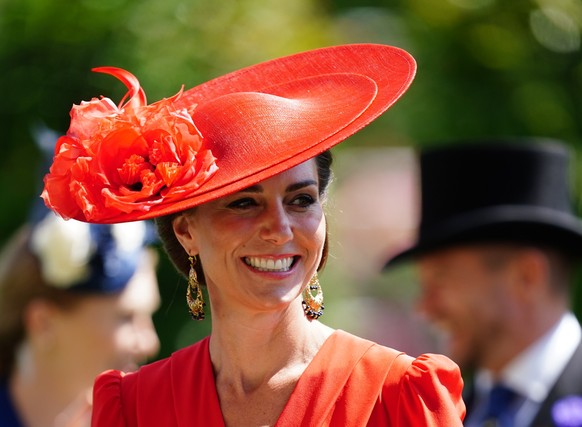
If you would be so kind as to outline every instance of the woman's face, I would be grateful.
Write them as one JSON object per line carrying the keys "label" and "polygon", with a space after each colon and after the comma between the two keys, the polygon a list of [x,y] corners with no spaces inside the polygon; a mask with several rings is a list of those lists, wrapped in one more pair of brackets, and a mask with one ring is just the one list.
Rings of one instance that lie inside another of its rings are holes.
{"label": "woman's face", "polygon": [[152,320],[152,315],[158,307],[160,300],[155,269],[155,262],[153,256],[147,256],[142,263],[126,287],[120,294],[104,296],[92,296],[84,298],[73,308],[68,310],[55,309],[53,317],[54,333],[53,338],[57,344],[53,348],[57,360],[61,360],[71,368],[67,375],[76,375],[79,381],[81,378],[90,379],[91,385],[95,375],[107,369],[135,370],[138,364],[155,355],[159,348],[159,341]]}
{"label": "woman's face", "polygon": [[284,309],[299,296],[305,285],[315,272],[320,261],[325,237],[325,219],[318,191],[318,178],[315,159],[312,159],[291,169],[239,192],[202,205],[176,220],[174,226],[177,236],[189,254],[198,254],[201,260],[212,303],[213,316],[239,309],[261,312]]}

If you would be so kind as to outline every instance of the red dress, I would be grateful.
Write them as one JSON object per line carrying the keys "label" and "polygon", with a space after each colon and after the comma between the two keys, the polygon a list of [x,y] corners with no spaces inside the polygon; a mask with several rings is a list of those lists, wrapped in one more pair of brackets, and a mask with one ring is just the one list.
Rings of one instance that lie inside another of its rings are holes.
{"label": "red dress", "polygon": [[[357,426],[447,427],[462,426],[465,410],[461,395],[463,384],[458,366],[443,355],[427,354],[414,359],[402,353],[338,330],[330,336],[301,376],[277,422],[276,427]],[[94,389],[94,402],[92,427],[163,427],[224,426],[209,353],[209,337],[199,342],[176,352],[170,357],[142,367],[136,373],[126,374],[115,371],[105,372],[97,378]]]}

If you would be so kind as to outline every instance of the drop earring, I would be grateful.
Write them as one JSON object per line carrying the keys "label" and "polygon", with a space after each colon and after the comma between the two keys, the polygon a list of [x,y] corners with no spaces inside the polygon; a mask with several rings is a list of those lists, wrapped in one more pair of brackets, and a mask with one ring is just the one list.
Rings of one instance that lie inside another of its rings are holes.
{"label": "drop earring", "polygon": [[204,310],[205,304],[195,268],[196,260],[195,256],[189,256],[190,269],[189,270],[187,294],[186,296],[187,302],[191,316],[194,320],[204,320],[205,316]]}
{"label": "drop earring", "polygon": [[[313,319],[318,319],[323,313],[324,308],[323,299],[323,294],[321,286],[318,278],[317,273],[315,273],[308,284],[303,291],[303,299],[302,304],[304,312],[307,316]],[[313,293],[315,290],[315,296]]]}

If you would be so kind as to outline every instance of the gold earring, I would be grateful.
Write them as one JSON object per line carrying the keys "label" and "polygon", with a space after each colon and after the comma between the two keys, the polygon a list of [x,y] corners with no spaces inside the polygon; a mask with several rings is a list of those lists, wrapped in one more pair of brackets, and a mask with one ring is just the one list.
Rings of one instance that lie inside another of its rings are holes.
{"label": "gold earring", "polygon": [[203,320],[205,317],[204,308],[206,304],[204,302],[200,284],[199,284],[195,268],[196,260],[194,256],[189,256],[190,267],[188,279],[188,285],[186,298],[191,316],[194,320]]}
{"label": "gold earring", "polygon": [[[316,319],[322,316],[324,308],[323,299],[323,293],[318,278],[317,273],[315,273],[308,284],[303,291],[303,299],[302,304],[305,314],[313,319]],[[313,295],[313,291],[316,291],[315,295]]]}

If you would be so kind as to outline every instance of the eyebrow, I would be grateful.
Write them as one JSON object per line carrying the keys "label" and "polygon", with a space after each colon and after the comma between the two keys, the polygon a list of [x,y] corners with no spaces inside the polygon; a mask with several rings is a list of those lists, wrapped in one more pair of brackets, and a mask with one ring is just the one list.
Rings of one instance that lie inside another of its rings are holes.
{"label": "eyebrow", "polygon": [[[306,180],[295,183],[291,184],[286,188],[286,192],[292,192],[310,186],[318,186],[317,181],[313,180]],[[239,191],[240,193],[245,192],[255,193],[259,193],[263,191],[263,187],[259,184],[251,186]]]}

